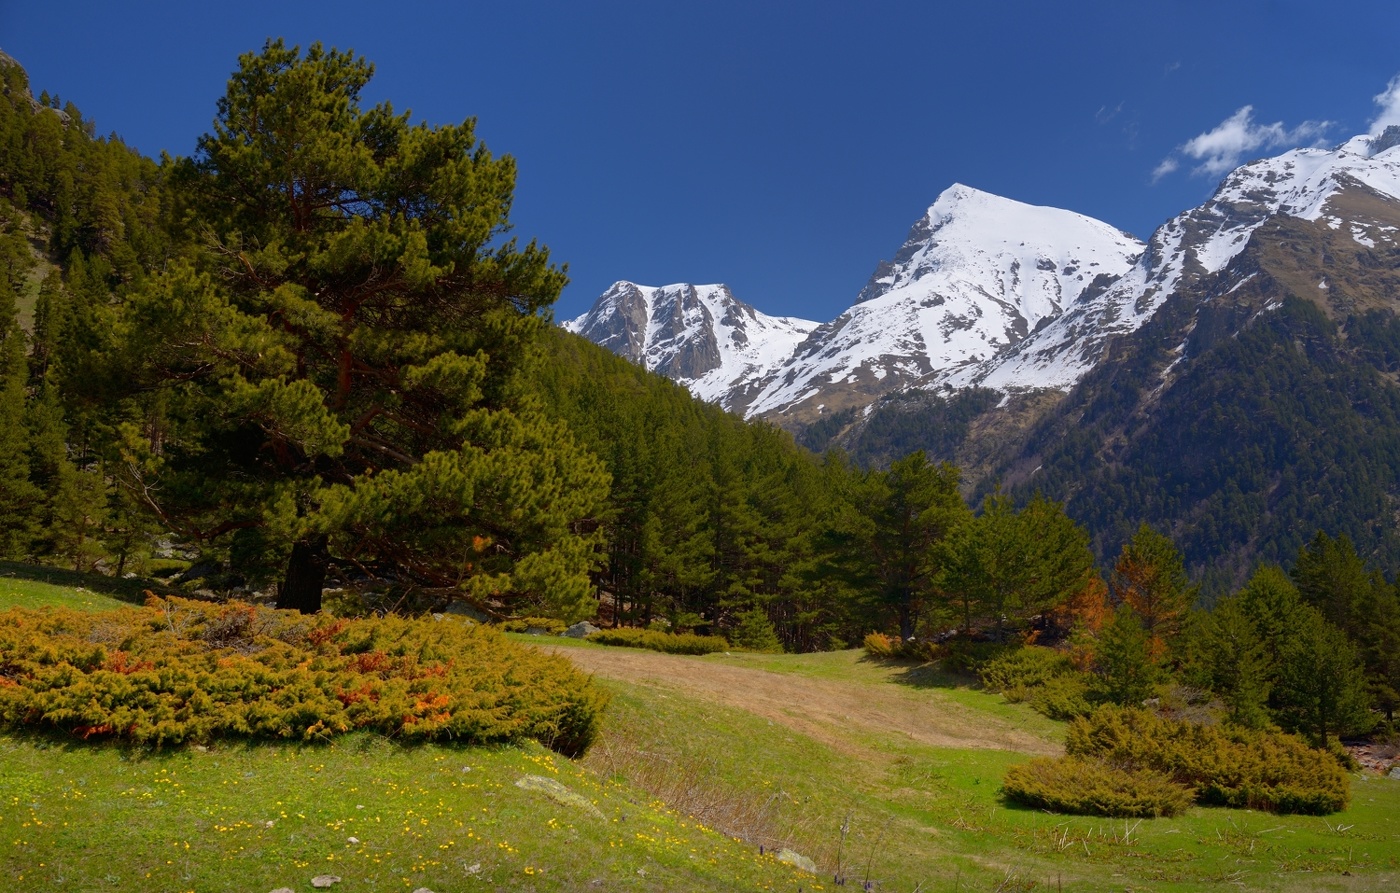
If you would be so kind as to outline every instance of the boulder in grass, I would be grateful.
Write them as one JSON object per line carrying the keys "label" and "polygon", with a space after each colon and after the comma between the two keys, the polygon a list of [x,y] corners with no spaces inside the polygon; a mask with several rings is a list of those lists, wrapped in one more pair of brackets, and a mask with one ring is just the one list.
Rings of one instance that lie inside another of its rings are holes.
{"label": "boulder in grass", "polygon": [[582,621],[567,628],[561,635],[576,638],[584,638],[593,633],[601,631],[601,628],[597,627],[591,623],[586,621]]}
{"label": "boulder in grass", "polygon": [[814,875],[817,873],[817,866],[813,860],[790,849],[784,848],[778,853],[776,857],[779,861],[793,866]]}
{"label": "boulder in grass", "polygon": [[341,881],[340,876],[330,875],[318,875],[312,878],[311,883],[314,888],[321,889],[329,888]]}

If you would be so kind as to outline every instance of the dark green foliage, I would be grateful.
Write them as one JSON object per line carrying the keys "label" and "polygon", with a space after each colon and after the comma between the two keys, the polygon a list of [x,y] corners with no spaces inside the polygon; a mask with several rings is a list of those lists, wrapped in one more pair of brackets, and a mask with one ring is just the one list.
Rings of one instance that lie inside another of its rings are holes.
{"label": "dark green foliage", "polygon": [[630,628],[604,630],[590,634],[587,641],[607,645],[640,648],[673,654],[702,655],[730,650],[730,644],[724,637],[683,633],[670,633],[653,630]]}
{"label": "dark green foliage", "polygon": [[1093,706],[1089,699],[1089,682],[1087,677],[1076,669],[1069,654],[1051,648],[1029,646],[1006,651],[983,664],[979,672],[979,677],[987,691],[1000,692],[1009,703],[1026,702],[1039,712],[1053,719],[1066,720],[1091,713]]}
{"label": "dark green foliage", "polygon": [[1127,603],[1119,606],[1100,632],[1094,658],[1094,675],[1090,688],[1093,699],[1121,705],[1139,705],[1153,694],[1163,675],[1152,654],[1151,641],[1139,616]]}
{"label": "dark green foliage", "polygon": [[[1041,686],[1060,676],[1075,672],[1068,655],[1050,648],[1035,646],[1012,649],[987,662],[979,671],[979,678],[987,691],[1013,694]],[[1008,697],[1008,700],[1023,700],[1024,697]]]}
{"label": "dark green foliage", "polygon": [[1292,574],[1302,599],[1320,611],[1329,623],[1341,630],[1356,647],[1364,664],[1369,695],[1373,706],[1391,718],[1400,703],[1400,599],[1395,588],[1378,573],[1368,572],[1349,539],[1344,535],[1334,540],[1320,531],[1300,552]]}
{"label": "dark green foliage", "polygon": [[990,627],[998,640],[1085,590],[1098,578],[1086,532],[1065,515],[1061,506],[1037,496],[1017,512],[1008,497],[998,492],[986,498],[981,515],[962,527],[950,546],[943,586],[955,606],[965,633],[977,626]]}
{"label": "dark green foliage", "polygon": [[1070,673],[1053,677],[1038,687],[1028,690],[1026,701],[1038,712],[1052,719],[1064,721],[1088,715],[1095,709],[1096,703],[1092,698],[1092,683],[1083,673]]}
{"label": "dark green foliage", "polygon": [[1287,575],[1274,565],[1259,569],[1237,596],[1240,611],[1250,622],[1261,645],[1265,664],[1270,669],[1268,703],[1272,716],[1281,726],[1309,737],[1315,744],[1324,745],[1332,736],[1368,731],[1375,723],[1370,713],[1365,671],[1355,646],[1313,606],[1306,603]]}
{"label": "dark green foliage", "polygon": [[1273,700],[1277,719],[1283,727],[1306,737],[1316,746],[1324,746],[1335,737],[1368,732],[1375,724],[1366,687],[1364,671],[1357,649],[1340,630],[1330,624],[1312,606],[1303,606],[1292,618],[1289,632],[1280,647],[1279,671],[1273,686]]}
{"label": "dark green foliage", "polygon": [[958,492],[959,472],[950,463],[932,464],[920,450],[893,463],[887,472],[868,475],[861,511],[871,521],[860,546],[869,558],[869,577],[874,581],[879,602],[896,617],[901,639],[911,638],[933,594],[947,558],[946,541],[969,521],[969,513]]}
{"label": "dark green foliage", "polygon": [[1007,797],[1029,807],[1061,813],[1133,818],[1168,817],[1178,815],[1193,803],[1193,791],[1162,773],[1146,769],[1126,770],[1103,760],[1065,757],[1056,759],[1042,758],[1011,767],[1003,780],[1003,790]]}
{"label": "dark green foliage", "polygon": [[1211,612],[1200,619],[1198,655],[1204,670],[1204,681],[1211,691],[1218,693],[1228,710],[1228,720],[1234,724],[1254,729],[1266,728],[1270,721],[1267,705],[1273,682],[1265,641],[1237,595],[1219,602]]}
{"label": "dark green foliage", "polygon": [[1233,726],[1209,726],[1167,719],[1142,709],[1104,707],[1070,723],[1065,747],[1069,756],[1101,760],[1121,768],[1159,772],[1194,790],[1198,803],[1290,813],[1325,814],[1345,809],[1350,797],[1349,780],[1339,761],[1328,751],[1311,749],[1294,736]]}
{"label": "dark green foliage", "polygon": [[618,623],[645,625],[657,619],[695,616],[702,628],[732,630],[742,614],[756,610],[765,612],[784,648],[806,652],[855,639],[862,623],[853,594],[860,582],[839,567],[854,530],[853,473],[837,460],[822,463],[796,448],[787,434],[763,424],[748,424],[694,397],[681,388],[573,335],[555,331],[544,339],[545,355],[531,383],[549,412],[566,421],[581,443],[603,460],[613,480],[607,508],[600,519],[606,557],[593,579]]}
{"label": "dark green foliage", "polygon": [[783,649],[782,643],[778,638],[771,621],[763,610],[755,608],[739,614],[735,624],[728,634],[728,638],[736,648],[747,651],[770,653],[781,653]]}
{"label": "dark green foliage", "polygon": [[[1143,521],[1172,532],[1189,566],[1212,597],[1234,588],[1254,562],[1291,562],[1310,531],[1322,529],[1348,535],[1364,555],[1400,555],[1392,502],[1400,490],[1400,390],[1363,357],[1384,355],[1400,325],[1390,311],[1337,325],[1311,301],[1276,292],[1251,305],[1219,309],[1216,314],[1235,313],[1232,321],[1203,319],[1188,340],[1190,362],[1145,414],[1136,410],[1138,398],[1161,385],[1161,369],[1171,362],[1192,308],[1193,297],[1171,298],[1114,362],[1088,374],[1076,390],[1030,438],[1039,468],[1033,488],[1066,499],[1069,512],[1094,533],[1094,548],[1101,557],[1111,556]],[[1030,486],[1014,491],[1024,499]]]}
{"label": "dark green foliage", "polygon": [[[886,467],[899,458],[921,450],[935,461],[953,461],[958,448],[968,435],[970,423],[980,415],[997,405],[1002,396],[999,392],[983,388],[971,388],[947,397],[915,391],[895,394],[880,400],[852,437],[843,439],[846,449],[860,462],[869,467]],[[819,421],[804,432],[803,443],[813,449],[825,449],[824,435],[828,438],[854,419],[854,413],[836,413]],[[829,434],[826,426],[836,426]]]}
{"label": "dark green foliage", "polygon": [[588,574],[595,557],[589,522],[607,490],[606,474],[560,424],[535,412],[519,386],[547,309],[566,280],[543,248],[505,239],[516,169],[510,157],[495,158],[474,139],[473,124],[416,127],[386,104],[362,109],[359,98],[373,71],[363,59],[314,45],[304,54],[277,41],[242,57],[195,158],[176,162],[173,180],[182,210],[199,221],[201,242],[125,298],[111,356],[111,377],[125,386],[121,438],[123,485],[153,505],[163,523],[183,537],[226,549],[235,571],[256,582],[278,579],[279,606],[315,611],[328,568],[388,580],[401,589],[457,590],[502,613],[544,611],[572,620],[595,609]]}
{"label": "dark green foliage", "polygon": [[357,728],[405,738],[479,744],[534,739],[572,756],[583,753],[594,737],[605,696],[565,660],[511,643],[489,628],[428,620],[306,618],[299,614],[243,605],[152,599],[145,608],[95,614],[67,610],[9,611],[0,616],[0,721],[9,726],[47,726],[85,737],[114,737],[156,745],[230,737],[322,739]]}

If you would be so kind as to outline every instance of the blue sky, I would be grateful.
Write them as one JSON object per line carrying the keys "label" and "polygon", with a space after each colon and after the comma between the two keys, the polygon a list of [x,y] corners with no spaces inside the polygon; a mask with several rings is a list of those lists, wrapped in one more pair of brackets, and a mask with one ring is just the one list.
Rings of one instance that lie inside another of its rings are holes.
{"label": "blue sky", "polygon": [[724,283],[766,312],[829,320],[850,304],[879,259],[892,256],[911,225],[943,189],[956,181],[1025,202],[1058,206],[1100,218],[1144,238],[1168,217],[1205,199],[1229,165],[1301,144],[1340,142],[1400,109],[1377,101],[1400,71],[1400,3],[1245,0],[894,2],[531,2],[339,2],[139,3],[0,0],[0,47],[26,65],[34,86],[75,102],[87,117],[146,153],[188,154],[209,123],[239,53],[258,49],[268,36],[355,49],[378,66],[368,94],[435,124],[478,117],[478,132],[492,150],[519,160],[515,233],[547,244],[573,278],[555,312],[561,318],[579,314],[613,281]]}

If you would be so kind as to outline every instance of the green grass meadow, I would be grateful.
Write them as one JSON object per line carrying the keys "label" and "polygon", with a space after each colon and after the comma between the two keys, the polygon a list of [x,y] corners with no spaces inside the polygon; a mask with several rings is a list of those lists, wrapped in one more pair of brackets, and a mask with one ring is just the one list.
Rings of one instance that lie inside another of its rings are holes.
{"label": "green grass meadow", "polygon": [[[1204,889],[1362,891],[1400,889],[1400,780],[1354,773],[1350,809],[1324,818],[1195,807],[1179,818],[1129,821],[1052,815],[1009,805],[998,792],[1004,771],[1027,756],[1007,751],[926,746],[876,726],[849,729],[849,739],[819,742],[782,723],[643,680],[598,680],[612,695],[601,738],[583,759],[573,762],[539,747],[408,746],[376,735],[355,734],[320,745],[227,742],[154,751],[37,734],[0,733],[0,875],[17,891],[310,891],[314,875],[338,875],[337,893],[364,891],[772,890],[987,891],[1192,891]],[[970,716],[1021,726],[1047,742],[1059,741],[1062,726],[955,679],[910,666],[895,673],[846,653],[802,655],[719,654],[693,660],[872,686],[897,685]],[[102,611],[125,603],[74,584],[0,576],[0,608],[59,605]],[[821,868],[815,877],[772,858],[784,846],[812,857]]]}

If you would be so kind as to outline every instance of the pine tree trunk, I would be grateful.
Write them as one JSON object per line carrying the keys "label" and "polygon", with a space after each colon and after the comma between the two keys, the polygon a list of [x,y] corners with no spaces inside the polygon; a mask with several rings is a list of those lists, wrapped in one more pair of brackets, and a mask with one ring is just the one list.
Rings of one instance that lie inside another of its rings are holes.
{"label": "pine tree trunk", "polygon": [[279,588],[276,606],[280,609],[295,609],[304,614],[313,614],[320,610],[328,559],[327,538],[322,534],[309,540],[299,541],[293,545],[284,580]]}

